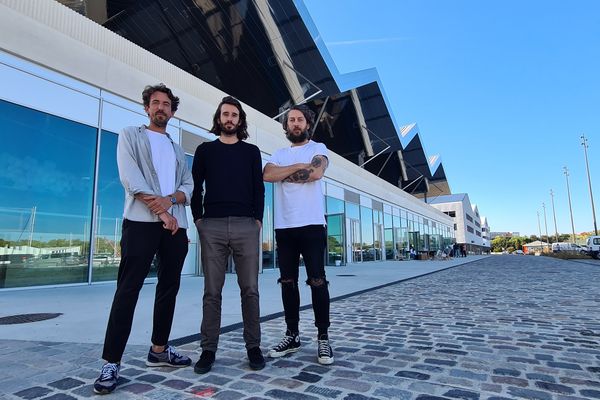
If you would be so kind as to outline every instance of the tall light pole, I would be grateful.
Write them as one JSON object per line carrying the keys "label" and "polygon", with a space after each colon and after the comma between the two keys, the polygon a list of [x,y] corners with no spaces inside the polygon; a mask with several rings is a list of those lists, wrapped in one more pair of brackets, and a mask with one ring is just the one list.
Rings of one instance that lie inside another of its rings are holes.
{"label": "tall light pole", "polygon": [[553,216],[554,221],[556,238],[556,242],[559,242],[558,232],[557,228],[557,224],[555,211],[555,207],[553,197],[554,199],[554,194],[552,189],[550,189],[551,201],[552,202]]}
{"label": "tall light pole", "polygon": [[545,204],[546,203],[542,202],[542,206],[544,214],[545,230],[547,238],[547,242],[549,243],[549,238],[547,224],[546,211]]}
{"label": "tall light pole", "polygon": [[581,145],[583,146],[585,158],[589,190],[590,194],[592,211],[594,227],[595,235],[598,235],[598,228],[597,230],[595,211],[594,202],[593,198],[591,182],[587,152],[588,145],[587,144],[587,139],[582,133],[581,140],[582,140]]}
{"label": "tall light pole", "polygon": [[540,241],[540,247],[542,247],[542,251],[544,251],[544,248],[542,244],[543,243],[542,238],[541,228],[540,219],[539,211],[536,211],[538,223],[538,227],[540,236],[539,235]]}
{"label": "tall light pole", "polygon": [[566,176],[566,182],[568,194],[568,200],[569,204],[570,216],[572,228],[572,233],[573,237],[572,238],[574,244],[575,242],[575,233],[573,217],[572,209],[570,192],[569,181],[568,176],[569,178],[569,172],[566,166],[563,167],[565,178]]}

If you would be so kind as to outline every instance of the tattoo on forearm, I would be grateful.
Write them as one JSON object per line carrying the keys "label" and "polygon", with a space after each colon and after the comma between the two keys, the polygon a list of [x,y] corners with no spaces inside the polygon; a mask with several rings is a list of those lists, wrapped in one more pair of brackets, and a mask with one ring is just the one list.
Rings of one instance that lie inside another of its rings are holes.
{"label": "tattoo on forearm", "polygon": [[312,158],[311,165],[313,168],[318,168],[323,167],[324,171],[327,168],[328,164],[328,163],[327,159],[323,156],[320,156],[318,155]]}
{"label": "tattoo on forearm", "polygon": [[312,167],[311,169],[305,169],[299,170],[284,179],[284,182],[288,182],[292,183],[299,182],[304,182],[308,180],[310,176],[310,175],[313,171]]}

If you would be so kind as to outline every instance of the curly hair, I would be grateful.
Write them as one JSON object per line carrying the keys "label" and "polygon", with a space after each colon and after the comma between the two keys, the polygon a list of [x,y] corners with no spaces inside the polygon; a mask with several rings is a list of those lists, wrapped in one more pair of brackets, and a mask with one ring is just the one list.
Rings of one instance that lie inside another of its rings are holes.
{"label": "curly hair", "polygon": [[296,110],[301,111],[308,125],[312,128],[314,124],[315,113],[307,106],[303,104],[296,105],[292,106],[287,110],[282,119],[282,124],[284,131],[287,131],[287,126],[289,114],[290,110]]}
{"label": "curly hair", "polygon": [[173,94],[170,88],[166,87],[162,82],[158,84],[153,86],[149,85],[145,87],[142,93],[142,97],[144,106],[147,107],[150,105],[150,99],[153,93],[158,92],[162,92],[166,94],[169,98],[171,102],[171,111],[174,112],[178,109],[179,102],[179,98]]}
{"label": "curly hair", "polygon": [[249,135],[247,131],[247,127],[246,114],[242,107],[241,103],[235,97],[231,96],[227,96],[222,99],[213,117],[213,126],[209,131],[219,137],[221,134],[220,118],[222,105],[227,104],[234,106],[238,109],[239,113],[239,123],[236,135],[239,140],[243,140],[248,139]]}

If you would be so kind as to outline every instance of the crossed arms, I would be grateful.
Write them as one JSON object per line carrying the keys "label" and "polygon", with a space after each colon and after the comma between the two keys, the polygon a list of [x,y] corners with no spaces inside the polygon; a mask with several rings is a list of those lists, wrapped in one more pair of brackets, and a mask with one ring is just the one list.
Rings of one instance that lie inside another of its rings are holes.
{"label": "crossed arms", "polygon": [[269,182],[307,183],[321,179],[328,165],[328,160],[326,156],[320,155],[315,155],[310,163],[299,163],[286,166],[277,166],[269,162],[265,167],[263,173],[263,177],[264,181]]}

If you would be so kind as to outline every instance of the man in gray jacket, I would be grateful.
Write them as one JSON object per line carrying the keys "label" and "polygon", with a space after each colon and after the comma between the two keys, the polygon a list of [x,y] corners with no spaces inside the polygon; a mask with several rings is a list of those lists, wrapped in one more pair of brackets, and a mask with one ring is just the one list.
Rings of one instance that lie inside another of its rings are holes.
{"label": "man in gray jacket", "polygon": [[145,365],[152,366],[185,367],[191,364],[190,358],[179,354],[168,344],[183,264],[188,250],[187,225],[185,206],[190,204],[193,182],[182,148],[173,141],[166,131],[167,123],[177,109],[180,100],[163,84],[147,86],[142,93],[144,108],[150,119],[149,126],[126,127],[119,136],[117,148],[117,160],[120,178],[126,193],[121,243],[121,260],[118,273],[116,289],[109,318],[102,357],[106,362],[102,368],[101,374],[94,384],[94,392],[107,395],[117,387],[121,360],[131,329],[137,299],[154,257],[158,257],[157,280],[153,319],[152,342]]}

